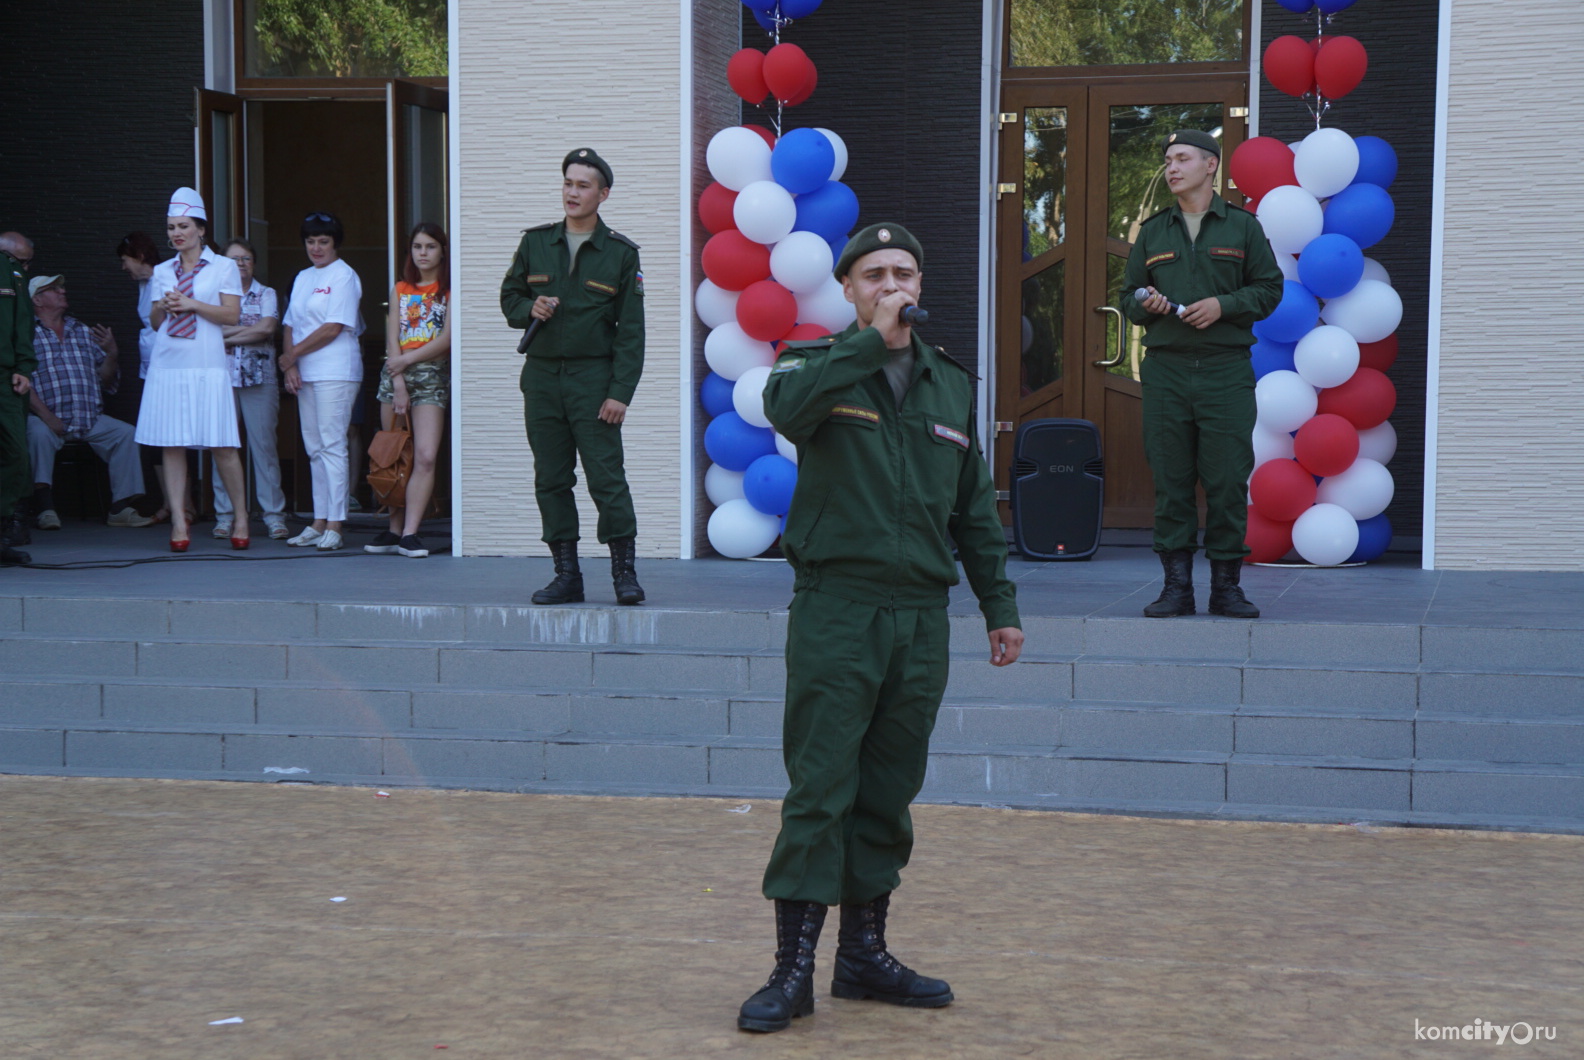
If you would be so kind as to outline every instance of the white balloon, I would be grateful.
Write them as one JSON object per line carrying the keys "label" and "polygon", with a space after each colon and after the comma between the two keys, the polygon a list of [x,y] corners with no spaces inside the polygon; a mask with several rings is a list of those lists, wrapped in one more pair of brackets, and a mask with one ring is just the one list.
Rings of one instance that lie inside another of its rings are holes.
{"label": "white balloon", "polygon": [[705,473],[705,492],[711,503],[718,507],[732,500],[745,500],[744,483],[745,473],[731,471],[719,465],[711,464]]}
{"label": "white balloon", "polygon": [[1297,152],[1303,141],[1301,140],[1288,142],[1289,149],[1296,155]]}
{"label": "white balloon", "polygon": [[767,365],[748,369],[736,380],[733,391],[733,405],[738,414],[746,421],[755,427],[768,427],[772,426],[763,412],[763,394],[771,369]]}
{"label": "white balloon", "polygon": [[1400,296],[1387,284],[1377,280],[1362,280],[1350,292],[1325,303],[1320,315],[1325,322],[1343,328],[1360,343],[1376,342],[1386,338],[1396,330],[1402,318],[1403,308]]}
{"label": "white balloon", "polygon": [[1318,399],[1315,389],[1295,371],[1279,370],[1266,373],[1256,384],[1257,423],[1268,430],[1282,432],[1295,431],[1316,414]]}
{"label": "white balloon", "polygon": [[1296,282],[1301,282],[1298,271],[1297,259],[1291,254],[1275,251],[1274,255],[1285,280],[1290,280]]}
{"label": "white balloon", "polygon": [[1331,503],[1317,503],[1301,515],[1292,527],[1294,548],[1303,559],[1318,566],[1334,566],[1345,562],[1357,548],[1359,535],[1357,521],[1344,509]]}
{"label": "white balloon", "polygon": [[724,290],[706,278],[698,287],[695,297],[695,308],[700,319],[711,329],[736,320],[736,306],[740,293]]}
{"label": "white balloon", "polygon": [[774,361],[773,344],[760,341],[746,334],[738,323],[732,320],[713,329],[705,341],[705,357],[710,369],[733,383],[751,368],[772,365]]}
{"label": "white balloon", "polygon": [[1398,442],[1396,430],[1388,420],[1374,427],[1358,431],[1360,444],[1359,457],[1373,460],[1383,465],[1389,463],[1395,454]]}
{"label": "white balloon", "polygon": [[1323,212],[1316,198],[1303,188],[1293,185],[1284,185],[1273,189],[1262,198],[1257,209],[1257,216],[1274,250],[1291,254],[1300,253],[1307,244],[1322,233],[1324,220]]}
{"label": "white balloon", "polygon": [[1361,456],[1345,472],[1323,479],[1317,488],[1317,501],[1338,506],[1356,520],[1365,520],[1381,513],[1389,505],[1394,493],[1394,484],[1391,474],[1380,462]]}
{"label": "white balloon", "polygon": [[817,291],[832,275],[834,264],[834,253],[829,243],[817,233],[806,231],[796,231],[791,233],[775,244],[771,252],[770,264],[772,277],[783,286],[797,294]]}
{"label": "white balloon", "polygon": [[712,138],[706,150],[707,168],[714,179],[732,191],[740,191],[756,181],[768,181],[772,179],[771,164],[771,148],[759,134],[739,125],[720,130]]}
{"label": "white balloon", "polygon": [[734,220],[739,231],[750,240],[767,245],[774,244],[783,239],[791,232],[796,222],[796,207],[792,194],[772,180],[762,180],[749,184],[739,192],[733,206]]}
{"label": "white balloon", "polygon": [[777,431],[774,436],[777,453],[796,464],[798,460],[796,445]]}
{"label": "white balloon", "polygon": [[1254,465],[1256,469],[1270,460],[1287,459],[1294,459],[1294,439],[1288,432],[1271,429],[1256,422],[1252,437],[1254,457]]}
{"label": "white balloon", "polygon": [[707,535],[710,543],[720,554],[729,558],[745,559],[761,554],[773,544],[780,532],[780,517],[759,512],[745,499],[732,499],[721,505],[711,514],[707,526]]}
{"label": "white balloon", "polygon": [[846,298],[842,284],[833,277],[827,277],[826,281],[814,292],[797,294],[798,322],[804,324],[814,324],[825,328],[832,333],[839,332],[856,320],[856,309]]}
{"label": "white balloon", "polygon": [[1360,356],[1358,343],[1347,331],[1333,325],[1321,325],[1312,330],[1297,343],[1294,353],[1294,361],[1297,372],[1308,384],[1321,389],[1338,386],[1349,379],[1357,370]]}
{"label": "white balloon", "polygon": [[1388,272],[1380,262],[1366,255],[1363,260],[1364,264],[1362,279],[1379,281],[1390,286],[1391,280]]}
{"label": "white balloon", "polygon": [[1338,128],[1331,127],[1318,129],[1304,138],[1296,152],[1294,168],[1299,185],[1319,200],[1336,194],[1348,186],[1357,174],[1359,163],[1359,152],[1353,138]]}
{"label": "white balloon", "polygon": [[830,141],[835,153],[835,163],[829,180],[840,180],[848,164],[848,150],[843,140],[836,133],[829,129],[821,127],[816,129]]}

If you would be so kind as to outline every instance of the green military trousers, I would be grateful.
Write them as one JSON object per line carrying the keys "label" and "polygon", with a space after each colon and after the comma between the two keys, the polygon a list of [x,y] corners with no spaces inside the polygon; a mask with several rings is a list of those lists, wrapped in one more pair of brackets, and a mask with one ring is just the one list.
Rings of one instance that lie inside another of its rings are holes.
{"label": "green military trousers", "polygon": [[1256,416],[1253,369],[1247,352],[1182,353],[1154,347],[1144,359],[1141,369],[1144,443],[1155,486],[1154,549],[1158,552],[1195,549],[1198,524],[1195,484],[1202,483],[1206,500],[1205,552],[1211,560],[1241,559],[1250,552],[1245,543],[1247,516],[1247,481],[1253,469],[1252,433]]}
{"label": "green military trousers", "polygon": [[598,541],[636,537],[636,517],[625,473],[621,427],[599,420],[599,411],[609,391],[612,369],[610,360],[537,360],[530,358],[523,374],[526,432],[535,460],[535,493],[542,520],[542,540],[548,543],[579,540],[578,512],[572,491],[576,484],[575,465],[581,459],[590,494],[598,511]]}
{"label": "green military trousers", "polygon": [[8,519],[16,503],[31,493],[33,488],[30,462],[26,435],[27,397],[15,394],[10,385],[12,372],[5,370],[0,385],[0,524]]}
{"label": "green military trousers", "polygon": [[947,681],[949,629],[945,607],[916,610],[873,607],[815,591],[798,591],[791,605],[786,650],[787,681],[782,753],[791,784],[782,809],[782,826],[764,876],[763,893],[768,898],[836,904],[868,902],[895,889],[914,845],[909,805],[922,787],[927,764],[928,744]]}

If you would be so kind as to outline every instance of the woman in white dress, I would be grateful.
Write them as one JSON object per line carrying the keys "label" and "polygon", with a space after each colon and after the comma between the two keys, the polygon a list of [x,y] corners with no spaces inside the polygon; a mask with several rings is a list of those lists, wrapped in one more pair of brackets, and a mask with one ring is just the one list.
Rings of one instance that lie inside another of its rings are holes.
{"label": "woman in white dress", "polygon": [[[156,332],[136,430],[138,443],[162,448],[167,497],[180,498],[186,496],[186,448],[209,448],[232,496],[243,496],[243,472],[238,451],[240,441],[221,326],[239,322],[242,289],[236,263],[215,253],[206,245],[207,215],[201,198],[194,189],[181,188],[174,194],[167,211],[166,236],[178,256],[157,266],[150,279],[150,324]],[[171,551],[186,552],[190,541],[190,524],[182,505],[171,503]],[[240,534],[230,538],[233,549],[246,549],[250,541],[244,519]]]}
{"label": "woman in white dress", "polygon": [[283,352],[279,360],[286,390],[297,396],[301,432],[310,463],[314,513],[313,523],[286,543],[291,546],[312,547],[327,551],[343,547],[341,528],[347,514],[349,477],[347,432],[363,373],[358,335],[363,329],[359,310],[362,294],[359,277],[338,255],[345,234],[342,224],[334,215],[313,212],[304,219],[300,232],[311,265],[297,275],[283,323]]}

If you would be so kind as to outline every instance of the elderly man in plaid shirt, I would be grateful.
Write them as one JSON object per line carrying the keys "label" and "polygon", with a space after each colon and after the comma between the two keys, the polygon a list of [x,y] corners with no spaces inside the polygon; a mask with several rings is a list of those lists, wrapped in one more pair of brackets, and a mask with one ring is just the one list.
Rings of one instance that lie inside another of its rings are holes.
{"label": "elderly man in plaid shirt", "polygon": [[36,318],[33,342],[39,365],[34,375],[27,434],[35,488],[36,525],[42,530],[57,530],[62,526],[53,504],[52,486],[55,457],[67,440],[84,440],[109,466],[113,498],[108,525],[124,527],[148,526],[153,520],[139,513],[133,503],[144,494],[144,481],[132,425],[103,414],[103,393],[113,394],[118,387],[117,345],[110,329],[102,325],[91,329],[66,313],[68,306],[63,275],[34,277],[28,284]]}

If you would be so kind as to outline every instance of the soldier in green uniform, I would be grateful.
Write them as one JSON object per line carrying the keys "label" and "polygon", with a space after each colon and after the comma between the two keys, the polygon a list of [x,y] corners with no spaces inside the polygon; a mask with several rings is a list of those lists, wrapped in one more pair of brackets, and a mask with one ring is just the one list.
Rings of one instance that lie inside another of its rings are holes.
{"label": "soldier in green uniform", "polygon": [[787,636],[783,756],[790,780],[780,831],[763,880],[763,894],[776,902],[777,954],[772,977],[740,1008],[739,1028],[777,1032],[813,1010],[814,949],[829,905],[841,905],[833,995],[917,1007],[940,1007],[954,999],[947,983],[915,974],[888,953],[884,936],[889,897],[913,848],[909,805],[923,784],[930,736],[948,677],[947,593],[959,579],[953,541],[985,617],[993,666],[1014,663],[1023,644],[1013,586],[1005,574],[1007,550],[989,473],[975,440],[972,375],[917,337],[899,317],[919,296],[923,251],[914,237],[898,224],[866,227],[849,241],[835,268],[858,319],[837,337],[789,344],[772,370],[763,398],[767,418],[798,447],[799,476],[782,544],[796,575]]}
{"label": "soldier in green uniform", "polygon": [[[1177,202],[1143,222],[1127,263],[1118,305],[1131,321],[1146,328],[1142,388],[1144,442],[1155,485],[1154,547],[1165,569],[1162,595],[1143,610],[1148,618],[1195,614],[1191,569],[1198,528],[1196,483],[1203,485],[1207,509],[1204,545],[1211,567],[1210,614],[1256,619],[1260,611],[1244,597],[1239,582],[1246,545],[1246,485],[1253,468],[1252,434],[1256,413],[1250,352],[1253,324],[1272,313],[1282,297],[1283,278],[1262,228],[1253,215],[1224,201],[1213,189],[1220,158],[1220,143],[1205,132],[1186,130],[1170,134],[1164,145],[1166,180]],[[1141,287],[1150,293],[1143,302],[1134,296]]]}
{"label": "soldier in green uniform", "polygon": [[531,340],[519,382],[524,395],[526,432],[535,459],[535,491],[543,526],[543,537],[555,559],[555,580],[531,597],[538,605],[583,602],[584,590],[577,554],[578,516],[573,494],[576,460],[580,460],[598,513],[597,540],[609,545],[616,599],[622,605],[638,604],[646,597],[635,576],[636,518],[624,468],[621,427],[642,371],[645,342],[642,276],[637,244],[606,226],[598,212],[613,183],[611,167],[593,150],[585,148],[571,151],[563,161],[563,220],[526,230],[501,288],[501,307],[510,325],[525,329],[537,322],[540,330]]}
{"label": "soldier in green uniform", "polygon": [[[33,256],[33,243],[17,232],[0,233],[0,525],[10,526],[15,505],[32,490],[26,434],[26,420],[31,378],[37,366],[33,343],[34,317],[25,274]],[[0,564],[31,563],[31,556],[12,547],[9,541],[0,545]]]}

